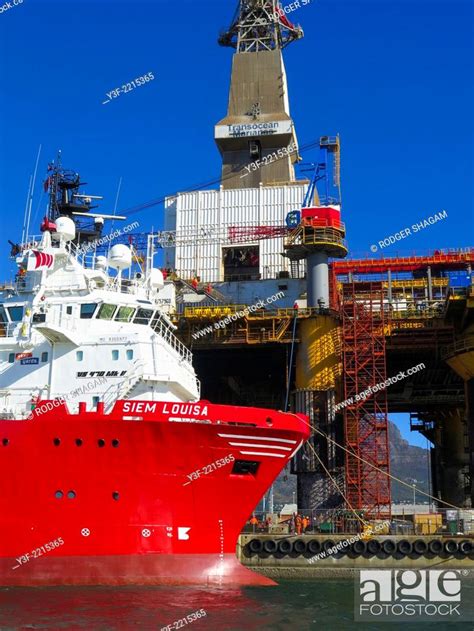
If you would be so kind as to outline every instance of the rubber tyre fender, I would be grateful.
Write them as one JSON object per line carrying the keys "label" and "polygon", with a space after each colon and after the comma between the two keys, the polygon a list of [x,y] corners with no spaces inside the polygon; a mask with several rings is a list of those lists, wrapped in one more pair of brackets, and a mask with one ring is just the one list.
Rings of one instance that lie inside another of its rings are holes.
{"label": "rubber tyre fender", "polygon": [[321,545],[320,541],[316,539],[311,539],[307,545],[307,550],[312,554],[318,554],[321,550]]}
{"label": "rubber tyre fender", "polygon": [[440,540],[434,539],[436,540],[431,540],[428,545],[429,550],[431,554],[437,555],[441,554],[443,551],[443,544]]}
{"label": "rubber tyre fender", "polygon": [[397,545],[397,550],[400,554],[404,556],[408,555],[412,553],[413,547],[409,540],[404,539],[400,541],[399,541]]}
{"label": "rubber tyre fender", "polygon": [[290,554],[293,550],[293,546],[292,542],[287,539],[283,539],[278,542],[278,551],[282,554],[287,555],[285,554]]}
{"label": "rubber tyre fender", "polygon": [[444,547],[445,552],[451,555],[455,554],[458,550],[458,545],[457,541],[451,539],[445,542]]}
{"label": "rubber tyre fender", "polygon": [[326,553],[327,553],[329,549],[333,548],[336,544],[335,541],[331,540],[325,540],[322,545],[322,550]]}
{"label": "rubber tyre fender", "polygon": [[306,551],[306,542],[303,540],[299,539],[294,542],[293,547],[294,552],[298,554],[304,554]]}
{"label": "rubber tyre fender", "polygon": [[395,542],[391,539],[387,539],[382,542],[381,547],[383,552],[389,555],[393,555],[396,551],[397,550],[397,546]]}
{"label": "rubber tyre fender", "polygon": [[469,540],[464,540],[459,543],[459,550],[465,557],[473,552],[473,546],[471,541]]}
{"label": "rubber tyre fender", "polygon": [[272,539],[268,539],[270,540],[265,540],[263,543],[263,548],[264,552],[271,554],[274,554],[278,549],[278,545],[276,541]]}
{"label": "rubber tyre fender", "polygon": [[351,548],[353,552],[357,555],[361,555],[365,553],[366,551],[366,544],[365,542],[361,540],[357,540],[352,544]]}
{"label": "rubber tyre fender", "polygon": [[426,542],[422,539],[417,539],[413,544],[413,550],[416,554],[423,555],[428,551],[428,546]]}
{"label": "rubber tyre fender", "polygon": [[263,544],[261,540],[259,539],[253,539],[248,543],[248,547],[251,553],[259,553],[261,552],[263,548]]}
{"label": "rubber tyre fender", "polygon": [[374,539],[375,540],[369,540],[367,544],[367,552],[372,555],[375,555],[379,553],[381,549],[381,546],[379,541]]}

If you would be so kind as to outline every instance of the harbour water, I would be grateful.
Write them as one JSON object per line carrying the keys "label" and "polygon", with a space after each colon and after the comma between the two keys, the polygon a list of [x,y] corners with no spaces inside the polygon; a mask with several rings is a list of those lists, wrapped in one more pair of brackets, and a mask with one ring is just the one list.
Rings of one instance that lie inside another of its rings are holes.
{"label": "harbour water", "polygon": [[[128,587],[124,588],[28,588],[0,589],[0,630],[7,631],[32,629],[39,630],[76,630],[99,631],[158,630],[169,625],[168,629],[190,628],[194,631],[210,630],[223,631],[287,631],[364,629],[368,627],[372,630],[400,628],[403,624],[403,630],[426,629],[426,624],[442,629],[473,629],[474,622],[440,623],[415,621],[411,623],[358,623],[353,620],[353,580],[316,580],[306,582],[284,581],[275,587],[251,588]],[[184,623],[182,618],[203,609],[207,614],[194,622]],[[474,584],[467,584],[470,600],[474,599]]]}

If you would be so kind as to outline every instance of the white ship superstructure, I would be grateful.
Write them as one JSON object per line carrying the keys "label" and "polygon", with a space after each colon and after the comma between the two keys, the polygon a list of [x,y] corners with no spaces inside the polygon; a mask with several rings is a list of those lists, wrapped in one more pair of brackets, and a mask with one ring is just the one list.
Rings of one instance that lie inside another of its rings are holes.
{"label": "white ship superstructure", "polygon": [[[90,410],[103,402],[106,412],[118,398],[160,401],[190,401],[199,399],[199,385],[191,361],[191,353],[174,335],[174,326],[169,319],[163,306],[173,300],[174,288],[172,283],[165,283],[161,271],[149,265],[145,271],[131,274],[132,252],[128,246],[121,244],[112,245],[107,257],[90,255],[92,267],[85,267],[84,254],[74,245],[75,225],[71,218],[60,216],[53,231],[45,230],[40,240],[33,239],[16,256],[18,270],[15,285],[2,293],[0,308],[0,418],[26,418],[37,400],[64,398],[70,410],[75,412],[80,398]],[[153,256],[149,251],[147,260],[152,262]]]}

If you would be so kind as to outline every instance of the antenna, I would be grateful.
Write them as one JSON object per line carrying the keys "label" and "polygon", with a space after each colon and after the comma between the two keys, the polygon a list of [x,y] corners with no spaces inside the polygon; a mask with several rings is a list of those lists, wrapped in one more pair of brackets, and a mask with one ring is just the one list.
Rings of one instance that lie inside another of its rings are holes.
{"label": "antenna", "polygon": [[28,207],[26,217],[26,240],[28,237],[31,217],[32,201],[33,201],[34,191],[37,173],[38,167],[42,146],[40,143],[37,155],[32,182],[30,189]]}
{"label": "antenna", "polygon": [[26,228],[28,211],[28,203],[29,201],[32,184],[32,179],[33,177],[34,176],[30,175],[26,201],[25,204],[24,218],[23,225],[21,241],[22,244],[26,242],[27,238]]}

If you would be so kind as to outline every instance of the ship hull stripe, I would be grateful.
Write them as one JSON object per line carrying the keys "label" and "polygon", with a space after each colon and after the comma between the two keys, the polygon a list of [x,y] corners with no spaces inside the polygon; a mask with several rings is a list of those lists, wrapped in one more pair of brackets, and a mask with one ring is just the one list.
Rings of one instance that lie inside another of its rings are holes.
{"label": "ship hull stripe", "polygon": [[277,445],[270,445],[250,443],[233,442],[229,442],[230,446],[247,447],[257,448],[270,449],[276,449],[286,451],[290,451],[290,453],[292,449],[290,447],[286,447]]}
{"label": "ship hull stripe", "polygon": [[228,434],[217,434],[221,437],[234,438],[247,439],[263,441],[280,442],[291,444],[295,444],[298,442],[295,440],[260,436]]}

